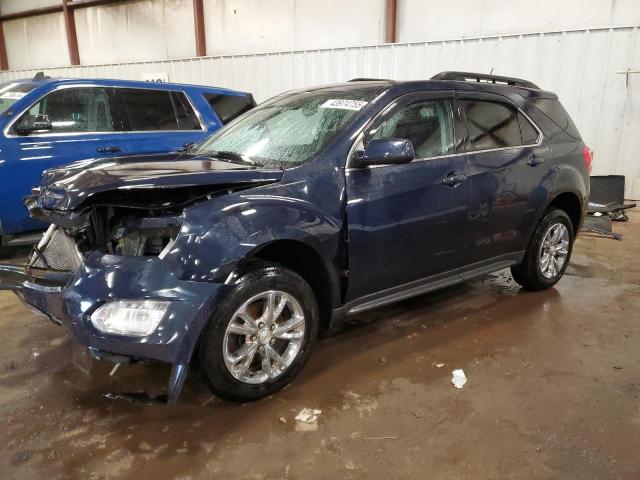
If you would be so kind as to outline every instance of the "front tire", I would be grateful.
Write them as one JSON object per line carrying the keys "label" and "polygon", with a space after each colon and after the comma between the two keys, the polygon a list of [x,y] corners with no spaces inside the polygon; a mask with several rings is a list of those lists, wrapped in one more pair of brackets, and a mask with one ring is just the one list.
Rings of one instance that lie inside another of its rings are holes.
{"label": "front tire", "polygon": [[552,209],[545,214],[534,233],[521,264],[511,267],[511,272],[514,280],[524,288],[536,291],[550,288],[558,282],[563,275],[569,263],[575,237],[571,220],[564,211],[557,209]]}
{"label": "front tire", "polygon": [[242,402],[256,400],[275,393],[286,385],[300,372],[307,360],[317,337],[319,323],[317,303],[313,292],[305,280],[294,272],[275,264],[261,264],[240,278],[232,291],[211,319],[203,332],[197,353],[197,357],[204,380],[210,390],[223,399]]}

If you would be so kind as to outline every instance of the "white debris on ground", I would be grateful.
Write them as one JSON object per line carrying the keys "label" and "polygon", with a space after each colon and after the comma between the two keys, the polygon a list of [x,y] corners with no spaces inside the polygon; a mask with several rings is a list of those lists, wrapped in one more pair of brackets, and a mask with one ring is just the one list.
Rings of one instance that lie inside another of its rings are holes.
{"label": "white debris on ground", "polygon": [[446,365],[444,364],[446,363],[439,363],[433,362],[432,365],[433,366],[437,368],[441,368]]}
{"label": "white debris on ground", "polygon": [[452,377],[451,381],[454,386],[459,389],[463,388],[467,381],[467,379],[463,370],[461,369],[457,369],[452,371]]}
{"label": "white debris on ground", "polygon": [[320,414],[321,414],[321,410],[317,409],[311,409],[305,407],[297,414],[295,418],[296,422],[296,431],[314,431],[318,429],[317,421]]}

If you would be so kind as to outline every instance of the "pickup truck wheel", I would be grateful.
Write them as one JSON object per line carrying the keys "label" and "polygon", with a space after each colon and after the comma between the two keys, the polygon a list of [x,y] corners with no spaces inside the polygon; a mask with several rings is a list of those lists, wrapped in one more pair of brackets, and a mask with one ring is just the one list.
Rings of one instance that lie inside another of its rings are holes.
{"label": "pickup truck wheel", "polygon": [[549,288],[556,284],[564,274],[569,262],[575,238],[571,221],[565,212],[558,209],[548,211],[540,222],[532,238],[521,264],[511,267],[511,272],[515,281],[525,288],[532,290],[541,290]]}
{"label": "pickup truck wheel", "polygon": [[211,391],[223,399],[235,401],[253,401],[272,394],[284,387],[297,375],[307,361],[318,333],[318,310],[314,293],[304,279],[295,273],[281,266],[263,264],[241,277],[223,304],[210,320],[201,338],[198,351],[198,360],[205,382]]}

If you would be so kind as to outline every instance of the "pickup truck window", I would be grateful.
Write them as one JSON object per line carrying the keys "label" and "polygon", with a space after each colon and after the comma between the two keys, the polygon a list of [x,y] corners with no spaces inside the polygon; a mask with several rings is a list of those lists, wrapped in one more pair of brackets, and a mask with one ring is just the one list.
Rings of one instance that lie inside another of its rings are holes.
{"label": "pickup truck window", "polygon": [[67,88],[54,91],[48,94],[29,109],[16,123],[16,130],[25,129],[33,135],[48,133],[106,132],[114,130],[111,115],[108,95],[104,88]]}
{"label": "pickup truck window", "polygon": [[197,120],[195,113],[182,92],[173,92],[160,90],[129,88],[118,88],[116,90],[127,114],[129,122],[127,130],[134,131],[201,130],[201,126]]}
{"label": "pickup truck window", "polygon": [[204,155],[222,151],[238,155],[259,166],[282,168],[297,166],[309,160],[319,153],[325,145],[337,137],[364,107],[380,93],[380,89],[354,89],[346,91],[311,91],[288,95],[257,107],[235,122],[217,132],[199,146],[195,153]]}
{"label": "pickup truck window", "polygon": [[438,100],[421,101],[402,107],[374,131],[369,138],[397,138],[410,140],[414,147],[416,158],[427,158],[451,154],[455,153],[455,141],[453,125],[453,111],[450,101]]}
{"label": "pickup truck window", "polygon": [[205,93],[204,96],[207,101],[211,106],[223,125],[228,123],[242,114],[255,106],[255,101],[251,95],[236,95],[214,94],[209,94]]}

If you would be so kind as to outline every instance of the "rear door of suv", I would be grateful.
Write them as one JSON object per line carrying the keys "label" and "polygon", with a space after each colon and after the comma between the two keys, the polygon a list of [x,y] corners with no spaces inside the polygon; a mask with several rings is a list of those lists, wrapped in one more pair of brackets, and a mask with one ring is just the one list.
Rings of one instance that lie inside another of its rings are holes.
{"label": "rear door of suv", "polygon": [[175,151],[182,148],[184,144],[198,141],[204,138],[208,133],[199,115],[184,91],[153,88],[143,88],[115,87],[117,110],[121,112],[124,126],[127,148],[130,152],[137,154],[157,153]]}
{"label": "rear door of suv", "polygon": [[483,268],[484,264],[494,264],[502,261],[506,264],[513,260],[527,245],[527,233],[535,219],[537,198],[547,198],[543,180],[552,173],[552,162],[544,162],[550,157],[551,151],[544,143],[542,133],[534,123],[515,105],[503,96],[486,93],[460,93],[456,95],[458,106],[465,121],[466,129],[465,147],[469,164],[469,225],[466,243],[468,268]]}

